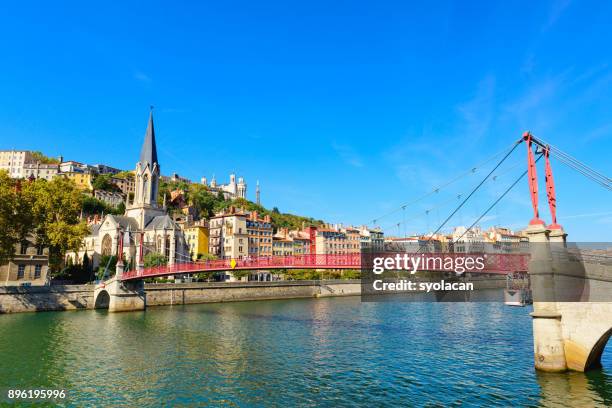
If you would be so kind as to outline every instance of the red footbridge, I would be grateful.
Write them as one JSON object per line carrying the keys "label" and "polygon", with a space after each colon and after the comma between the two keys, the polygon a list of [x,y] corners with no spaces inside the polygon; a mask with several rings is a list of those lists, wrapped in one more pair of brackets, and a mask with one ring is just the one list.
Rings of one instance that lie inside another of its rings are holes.
{"label": "red footbridge", "polygon": [[[123,272],[121,280],[125,281],[185,274],[220,271],[245,270],[313,269],[326,269],[337,270],[362,269],[362,253],[356,253],[352,254],[316,254],[285,256],[254,257],[242,259],[228,259],[188,262],[181,262],[170,265],[157,266]],[[470,273],[505,274],[527,271],[529,254],[485,254],[485,268],[477,271],[471,270]],[[428,257],[441,257],[464,258],[468,255],[475,256],[477,254],[453,253],[444,254],[427,254]],[[448,272],[448,270],[431,268],[427,271],[435,271]],[[392,254],[374,254],[378,256],[389,256]]]}

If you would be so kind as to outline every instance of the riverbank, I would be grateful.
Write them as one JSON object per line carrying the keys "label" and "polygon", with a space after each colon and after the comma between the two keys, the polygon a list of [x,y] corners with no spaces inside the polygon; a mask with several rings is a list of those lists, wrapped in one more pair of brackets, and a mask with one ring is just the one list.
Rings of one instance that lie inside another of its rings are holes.
{"label": "riverbank", "polygon": [[[271,300],[301,298],[352,296],[361,295],[361,280],[326,280],[322,281],[285,281],[263,282],[222,282],[200,283],[158,284],[145,284],[146,306],[161,306],[183,304],[192,304],[215,303],[257,300]],[[94,285],[59,285],[57,286],[8,287],[0,287],[0,314],[27,312],[77,310],[94,309]],[[505,276],[480,279],[475,289],[503,288],[505,284]]]}
{"label": "riverbank", "polygon": [[[258,300],[265,300],[320,297],[337,296],[353,296],[361,293],[359,280],[328,280],[324,281],[285,281],[263,282],[222,282],[200,283],[156,284],[145,284],[146,306],[160,306],[180,304],[192,304]],[[10,313],[94,309],[94,285],[59,285],[57,286],[8,287],[0,287],[0,314]]]}

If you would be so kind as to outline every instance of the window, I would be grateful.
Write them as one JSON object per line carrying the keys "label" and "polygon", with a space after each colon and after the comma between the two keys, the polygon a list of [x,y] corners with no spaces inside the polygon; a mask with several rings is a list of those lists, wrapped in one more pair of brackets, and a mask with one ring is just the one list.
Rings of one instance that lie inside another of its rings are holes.
{"label": "window", "polygon": [[42,265],[38,264],[36,265],[35,266],[35,274],[34,278],[37,279],[41,277]]}
{"label": "window", "polygon": [[25,241],[21,243],[20,250],[20,254],[22,255],[26,254],[28,245],[27,241]]}
{"label": "window", "polygon": [[25,270],[25,266],[24,264],[20,264],[19,266],[18,264],[18,270],[17,279],[22,279],[24,278]]}
{"label": "window", "polygon": [[43,255],[43,248],[42,246],[38,246],[37,249],[37,255]]}

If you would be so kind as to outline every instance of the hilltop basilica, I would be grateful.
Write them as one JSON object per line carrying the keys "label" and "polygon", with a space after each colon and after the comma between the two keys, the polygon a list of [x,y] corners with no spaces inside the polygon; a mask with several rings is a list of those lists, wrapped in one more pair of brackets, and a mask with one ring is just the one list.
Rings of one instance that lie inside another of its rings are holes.
{"label": "hilltop basilica", "polygon": [[99,264],[101,255],[118,255],[121,238],[123,246],[123,258],[126,263],[136,266],[142,263],[145,256],[151,252],[162,254],[168,259],[169,264],[186,259],[188,252],[182,230],[167,213],[165,206],[161,207],[157,204],[157,199],[160,175],[160,168],[157,157],[155,135],[152,112],[151,113],[139,159],[135,171],[135,194],[132,202],[126,204],[126,210],[124,216],[112,215],[106,215],[101,222],[90,225],[91,234],[84,239],[84,245],[78,255],[81,260],[86,252],[94,267]]}

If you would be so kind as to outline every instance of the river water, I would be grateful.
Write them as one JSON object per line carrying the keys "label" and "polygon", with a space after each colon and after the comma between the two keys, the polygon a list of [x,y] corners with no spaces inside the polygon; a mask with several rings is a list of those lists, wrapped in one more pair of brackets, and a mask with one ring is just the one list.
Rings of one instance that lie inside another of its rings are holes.
{"label": "river water", "polygon": [[604,354],[603,369],[588,373],[538,374],[533,370],[530,308],[510,308],[499,303],[362,303],[359,297],[247,302],[151,308],[144,312],[110,314],[102,311],[56,312],[28,314],[0,315],[0,406],[8,389],[48,388],[68,390],[69,396],[60,406],[167,406],[171,405],[258,406],[368,406],[612,406],[612,351],[610,345]]}

